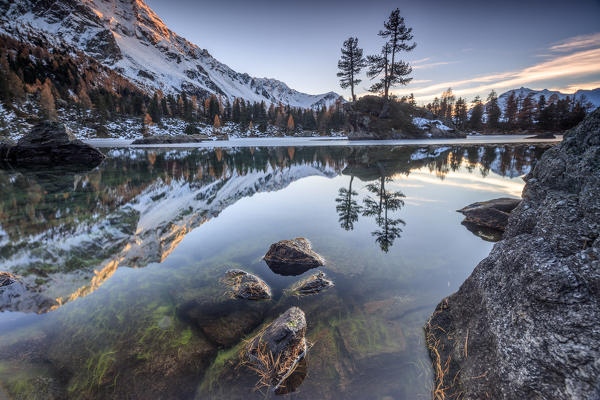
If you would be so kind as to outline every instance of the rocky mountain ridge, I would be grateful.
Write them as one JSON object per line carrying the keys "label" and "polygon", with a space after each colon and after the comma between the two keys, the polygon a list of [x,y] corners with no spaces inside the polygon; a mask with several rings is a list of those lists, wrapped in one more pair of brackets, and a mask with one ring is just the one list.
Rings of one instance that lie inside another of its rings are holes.
{"label": "rocky mountain ridge", "polygon": [[39,36],[57,45],[65,44],[80,50],[123,75],[136,84],[150,92],[160,90],[166,93],[177,93],[182,91],[202,98],[212,94],[221,95],[230,99],[242,98],[248,101],[287,105],[304,108],[317,108],[335,103],[341,97],[333,92],[316,95],[302,93],[290,88],[283,82],[273,79],[252,77],[247,74],[237,72],[212,57],[209,53],[171,31],[143,0],[80,0],[46,1],[24,0],[15,1],[0,0],[0,30],[25,41],[30,35]]}

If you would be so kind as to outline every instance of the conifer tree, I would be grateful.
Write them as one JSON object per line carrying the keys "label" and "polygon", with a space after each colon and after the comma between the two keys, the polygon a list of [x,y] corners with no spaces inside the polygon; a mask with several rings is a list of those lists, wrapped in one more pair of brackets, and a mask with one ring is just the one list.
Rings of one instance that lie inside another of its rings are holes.
{"label": "conifer tree", "polygon": [[350,37],[343,44],[341,51],[342,55],[340,60],[338,62],[338,67],[339,71],[336,75],[341,78],[340,83],[341,88],[345,89],[349,87],[351,88],[352,101],[356,101],[356,97],[354,88],[362,81],[356,77],[366,65],[366,60],[363,56],[363,49],[358,47],[358,38]]}
{"label": "conifer tree", "polygon": [[456,101],[454,108],[454,121],[456,125],[459,129],[464,129],[466,125],[468,117],[468,114],[466,102],[461,96]]}
{"label": "conifer tree", "polygon": [[501,110],[498,104],[498,98],[495,91],[493,89],[487,97],[487,103],[485,107],[487,127],[492,129],[499,128],[499,121],[501,114]]}
{"label": "conifer tree", "polygon": [[482,126],[483,104],[479,96],[476,96],[472,103],[471,115],[469,121],[469,125],[470,129],[476,130],[480,130]]}
{"label": "conifer tree", "polygon": [[[396,85],[405,85],[409,83],[412,78],[407,77],[412,72],[412,68],[405,62],[397,60],[398,53],[402,51],[410,52],[416,47],[416,43],[410,43],[413,39],[412,29],[406,26],[404,18],[400,16],[400,11],[396,8],[384,23],[384,29],[377,34],[387,40],[381,54],[368,60],[370,65],[376,67],[371,72],[379,69],[381,71],[377,75],[384,71],[384,76],[380,84],[385,99],[389,100],[389,92],[390,88]],[[380,69],[383,64],[384,68]]]}
{"label": "conifer tree", "polygon": [[532,127],[535,108],[533,98],[530,92],[523,100],[521,104],[521,108],[518,115],[518,123],[521,129],[529,129]]}
{"label": "conifer tree", "polygon": [[507,128],[510,129],[514,128],[516,121],[518,110],[518,102],[514,92],[511,92],[507,100],[505,108],[505,113],[504,118],[506,122]]}

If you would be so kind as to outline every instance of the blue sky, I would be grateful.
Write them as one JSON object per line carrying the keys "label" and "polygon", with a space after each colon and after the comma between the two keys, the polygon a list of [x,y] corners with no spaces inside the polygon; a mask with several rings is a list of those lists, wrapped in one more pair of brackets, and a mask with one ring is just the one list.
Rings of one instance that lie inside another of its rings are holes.
{"label": "blue sky", "polygon": [[[540,1],[442,1],[426,0],[417,2],[378,0],[362,1],[348,0],[344,1],[310,0],[303,1],[229,0],[202,2],[191,0],[145,0],[171,29],[211,53],[214,57],[240,72],[246,72],[253,76],[275,78],[300,91],[316,94],[333,90],[348,97],[349,91],[340,89],[336,75],[341,44],[349,36],[357,36],[366,54],[376,53],[383,43],[377,34],[383,22],[396,6],[413,29],[418,48],[402,57],[414,66],[413,83],[395,90],[399,94],[414,92],[420,102],[428,101],[448,87],[469,100],[478,94],[484,96],[493,88],[498,92],[523,86],[539,89],[546,88],[572,92],[580,88],[586,89],[600,87],[600,0]],[[358,88],[357,93],[364,93],[371,83],[365,78]]]}

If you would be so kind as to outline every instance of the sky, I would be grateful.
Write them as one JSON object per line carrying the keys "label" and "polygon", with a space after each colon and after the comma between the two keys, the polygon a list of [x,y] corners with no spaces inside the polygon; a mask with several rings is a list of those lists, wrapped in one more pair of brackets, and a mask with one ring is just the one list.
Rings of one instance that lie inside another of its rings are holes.
{"label": "sky", "polygon": [[[398,7],[408,26],[412,27],[417,49],[400,57],[413,66],[413,80],[409,85],[393,90],[398,95],[413,93],[419,103],[427,102],[449,87],[458,95],[471,100],[476,94],[485,97],[493,89],[499,93],[522,86],[537,89],[546,88],[571,93],[579,89],[600,88],[600,0],[546,0],[464,1],[424,0],[416,2],[381,0],[307,0],[303,1],[233,0],[204,1],[192,0],[146,0],[147,4],[160,16],[170,29],[209,52],[217,59],[237,71],[260,77],[275,78],[302,92],[317,94],[333,90],[349,98],[349,90],[341,90],[336,74],[341,45],[350,36],[357,37],[365,55],[378,53],[383,43],[377,33],[392,10]],[[355,92],[365,94],[372,82],[365,76]]]}

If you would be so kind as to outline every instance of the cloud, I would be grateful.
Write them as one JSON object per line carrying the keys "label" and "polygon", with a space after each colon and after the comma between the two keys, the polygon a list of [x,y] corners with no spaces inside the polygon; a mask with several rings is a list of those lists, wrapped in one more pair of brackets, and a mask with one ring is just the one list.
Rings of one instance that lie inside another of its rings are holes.
{"label": "cloud", "polygon": [[583,49],[587,48],[600,46],[600,32],[590,34],[577,36],[566,39],[551,46],[548,50],[555,52],[566,52]]}
{"label": "cloud", "polygon": [[420,84],[432,82],[432,80],[424,79],[420,80],[413,80],[412,79],[411,84]]}
{"label": "cloud", "polygon": [[600,81],[592,81],[590,82],[582,83],[570,84],[565,87],[562,87],[552,88],[549,90],[559,91],[565,93],[573,93],[579,90],[591,90],[595,89],[600,88]]}
{"label": "cloud", "polygon": [[551,59],[520,70],[494,74],[485,75],[468,79],[448,81],[417,88],[406,88],[394,91],[395,94],[402,95],[412,92],[419,99],[429,98],[450,87],[453,88],[455,95],[461,96],[479,94],[493,89],[504,88],[512,88],[524,85],[529,85],[534,82],[542,81],[559,78],[582,77],[599,73],[600,57],[600,47],[576,52],[566,55],[558,55]]}
{"label": "cloud", "polygon": [[446,61],[444,62],[435,62],[422,64],[412,65],[413,70],[430,68],[437,66],[443,65],[454,64],[458,62],[456,61]]}
{"label": "cloud", "polygon": [[427,58],[424,58],[408,62],[412,65],[414,65],[422,63],[430,60],[431,58],[429,57],[425,57]]}

